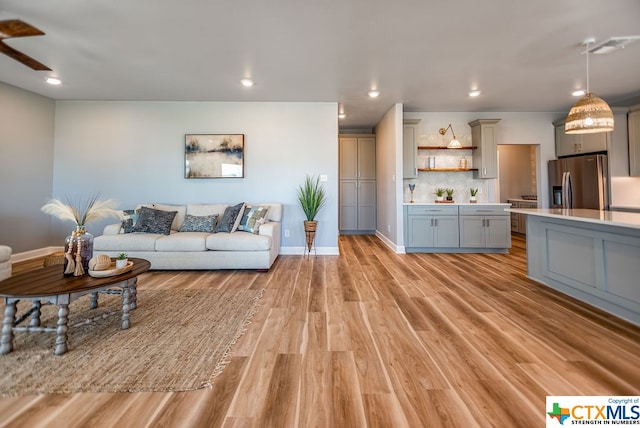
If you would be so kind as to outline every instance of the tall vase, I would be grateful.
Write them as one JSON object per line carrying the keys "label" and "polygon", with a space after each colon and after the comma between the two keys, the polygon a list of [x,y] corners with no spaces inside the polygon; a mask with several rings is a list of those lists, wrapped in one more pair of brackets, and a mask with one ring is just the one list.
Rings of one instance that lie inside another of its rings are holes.
{"label": "tall vase", "polygon": [[317,224],[318,222],[314,220],[313,221],[305,220],[304,223],[304,227],[306,238],[306,243],[308,251],[309,252],[310,252],[313,246]]}
{"label": "tall vase", "polygon": [[64,276],[81,276],[88,272],[89,268],[89,261],[93,256],[93,242],[94,238],[92,234],[88,232],[82,226],[77,226],[76,230],[66,237],[65,242]]}

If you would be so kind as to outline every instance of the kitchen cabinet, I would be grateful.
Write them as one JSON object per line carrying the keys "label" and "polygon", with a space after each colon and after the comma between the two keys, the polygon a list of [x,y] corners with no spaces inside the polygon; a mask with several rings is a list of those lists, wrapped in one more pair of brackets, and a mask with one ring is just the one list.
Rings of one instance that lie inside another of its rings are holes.
{"label": "kitchen cabinet", "polygon": [[559,157],[590,153],[607,151],[607,147],[610,137],[610,132],[581,134],[566,134],[564,130],[565,128],[565,120],[553,122],[555,129],[555,138],[556,156]]}
{"label": "kitchen cabinet", "polygon": [[408,206],[406,212],[406,246],[411,247],[438,248],[455,248],[459,247],[458,215],[458,206]]}
{"label": "kitchen cabinet", "polygon": [[375,137],[371,136],[347,135],[340,135],[339,140],[339,228],[341,232],[364,233],[375,233],[376,227],[376,182],[375,159]]}
{"label": "kitchen cabinet", "polygon": [[628,114],[628,122],[629,164],[630,176],[640,176],[640,105],[631,108]]}
{"label": "kitchen cabinet", "polygon": [[[526,214],[515,213],[511,212],[511,231],[518,234],[526,235]],[[508,199],[507,202],[511,204],[512,208],[537,208],[537,201],[533,201],[514,199]]]}
{"label": "kitchen cabinet", "polygon": [[471,128],[472,144],[476,149],[473,153],[473,167],[478,170],[474,172],[474,178],[481,178],[485,179],[492,178],[497,178],[498,174],[497,153],[497,130],[499,119],[479,119],[468,123]]}
{"label": "kitchen cabinet", "polygon": [[504,211],[503,207],[493,207],[487,206],[481,207],[461,206],[459,223],[460,247],[469,248],[507,248],[511,246],[511,219],[509,213]]}
{"label": "kitchen cabinet", "polygon": [[418,174],[417,161],[417,125],[420,121],[419,119],[413,120],[405,119],[403,123],[403,178],[408,179],[417,178]]}

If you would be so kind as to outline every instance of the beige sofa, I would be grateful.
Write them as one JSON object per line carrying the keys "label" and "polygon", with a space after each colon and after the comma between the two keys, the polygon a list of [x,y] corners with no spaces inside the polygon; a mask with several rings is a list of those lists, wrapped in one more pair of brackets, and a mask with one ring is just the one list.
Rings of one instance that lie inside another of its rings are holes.
{"label": "beige sofa", "polygon": [[124,233],[121,223],[106,226],[102,235],[94,238],[94,255],[105,254],[114,257],[121,253],[126,253],[130,257],[142,258],[150,261],[151,269],[162,270],[219,269],[249,269],[268,270],[280,252],[280,235],[282,212],[282,203],[259,203],[246,205],[269,207],[265,223],[260,225],[257,233],[242,231],[210,233],[206,232],[180,232],[186,215],[201,216],[217,214],[221,217],[229,205],[221,204],[199,204],[177,205],[145,204],[145,206],[166,211],[177,211],[169,235],[153,233]]}

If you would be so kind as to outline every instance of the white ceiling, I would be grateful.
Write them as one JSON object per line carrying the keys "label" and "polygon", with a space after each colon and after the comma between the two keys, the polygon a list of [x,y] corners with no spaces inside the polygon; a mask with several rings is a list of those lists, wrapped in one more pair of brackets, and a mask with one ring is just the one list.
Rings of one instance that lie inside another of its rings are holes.
{"label": "white ceiling", "polygon": [[[575,101],[569,92],[586,86],[586,65],[580,42],[591,36],[599,42],[614,36],[640,35],[640,0],[482,0],[261,0],[180,0],[137,0],[122,2],[107,0],[0,0],[0,20],[21,19],[47,33],[43,36],[6,40],[8,44],[52,68],[52,72],[34,71],[0,54],[0,81],[58,100],[283,101],[339,102],[348,117],[340,121],[340,128],[371,128],[394,103],[404,103],[404,111],[567,111]],[[640,41],[608,55],[590,55],[590,87],[614,107],[640,103]],[[43,82],[50,74],[63,80],[63,85],[54,88]],[[242,77],[252,77],[257,85],[248,89],[239,84]],[[367,97],[368,90],[375,87],[382,93],[376,100]],[[468,98],[468,91],[476,87],[483,91],[479,98]]]}

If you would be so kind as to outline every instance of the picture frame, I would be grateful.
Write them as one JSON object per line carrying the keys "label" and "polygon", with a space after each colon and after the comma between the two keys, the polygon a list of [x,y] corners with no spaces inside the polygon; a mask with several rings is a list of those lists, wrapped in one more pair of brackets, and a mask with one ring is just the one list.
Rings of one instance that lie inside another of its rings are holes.
{"label": "picture frame", "polygon": [[189,179],[214,178],[244,178],[244,134],[185,134],[184,151],[185,155],[184,172],[184,178]]}

